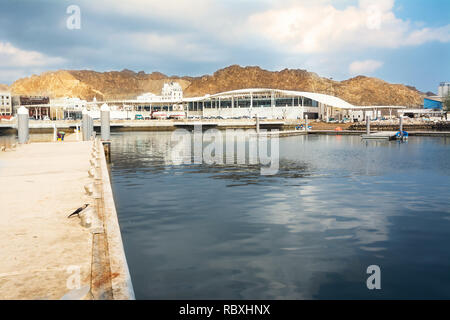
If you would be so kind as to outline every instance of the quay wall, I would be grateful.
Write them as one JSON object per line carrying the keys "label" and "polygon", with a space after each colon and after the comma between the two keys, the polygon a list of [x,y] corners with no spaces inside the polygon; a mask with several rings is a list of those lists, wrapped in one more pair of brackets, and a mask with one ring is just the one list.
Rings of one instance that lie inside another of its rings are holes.
{"label": "quay wall", "polygon": [[[191,128],[196,123],[201,123],[205,128],[210,127],[214,127],[218,129],[255,129],[255,119],[243,119],[239,120],[235,119],[216,119],[214,120],[113,120],[110,125],[111,132],[152,131],[172,131],[178,128]],[[72,133],[80,121],[30,121],[30,133],[53,133],[53,125],[56,125],[57,131],[63,131],[67,133]],[[419,123],[412,124],[407,122],[403,124],[404,130],[410,132],[416,131],[425,132],[450,132],[450,122],[442,121],[441,122]],[[334,130],[337,126],[346,131],[354,131],[356,132],[365,131],[366,127],[363,123],[347,123],[341,124],[335,123],[317,122],[313,120],[308,123],[312,126],[312,130],[317,130],[321,131]],[[261,129],[277,129],[286,131],[295,130],[299,123],[303,124],[305,120],[260,120]],[[371,130],[376,131],[397,131],[399,128],[399,123],[383,124],[371,122]],[[15,122],[10,122],[0,121],[0,135],[15,134],[17,131]],[[95,120],[94,127],[97,132],[100,132],[100,121]]]}
{"label": "quay wall", "polygon": [[[0,253],[0,299],[49,300],[129,300],[135,298],[122,240],[104,148],[100,140],[76,141],[72,134],[65,142],[34,142],[20,145],[10,144],[0,150],[0,202],[2,206],[0,224],[0,239],[2,246]],[[79,215],[68,217],[68,215],[84,204],[90,205]],[[8,141],[0,138],[0,147]]]}
{"label": "quay wall", "polygon": [[133,287],[124,249],[121,234],[118,218],[113,195],[105,152],[103,144],[100,142],[100,159],[102,186],[102,211],[108,249],[110,273],[110,278],[112,289],[112,295],[114,300],[134,300],[135,298]]}
{"label": "quay wall", "polygon": [[[431,132],[440,131],[450,131],[450,122],[440,122],[434,123],[415,124],[404,123],[402,128],[406,131],[433,131]],[[383,124],[371,123],[371,130],[378,131],[399,131],[399,124]],[[365,130],[366,126],[365,124],[354,124],[349,127],[349,130]]]}

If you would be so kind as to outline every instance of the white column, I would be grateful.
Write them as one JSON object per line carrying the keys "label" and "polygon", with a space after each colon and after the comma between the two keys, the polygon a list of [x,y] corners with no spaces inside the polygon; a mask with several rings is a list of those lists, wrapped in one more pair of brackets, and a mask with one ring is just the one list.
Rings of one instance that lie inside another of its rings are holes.
{"label": "white column", "polygon": [[107,104],[103,104],[101,108],[101,139],[104,141],[109,141],[110,139],[110,109],[108,105]]}
{"label": "white column", "polygon": [[82,113],[82,133],[83,141],[87,141],[88,139],[88,116],[87,109],[85,108],[83,108]]}
{"label": "white column", "polygon": [[18,140],[19,144],[24,144],[28,142],[29,138],[29,112],[27,108],[23,106],[22,106],[18,109],[17,114],[18,122],[17,120],[18,132]]}

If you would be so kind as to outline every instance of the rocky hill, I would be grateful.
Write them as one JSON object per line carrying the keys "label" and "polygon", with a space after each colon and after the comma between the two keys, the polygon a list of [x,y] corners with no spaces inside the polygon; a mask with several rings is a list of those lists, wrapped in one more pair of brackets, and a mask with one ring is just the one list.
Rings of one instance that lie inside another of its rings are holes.
{"label": "rocky hill", "polygon": [[258,67],[242,67],[235,65],[217,71],[213,74],[199,77],[189,77],[167,76],[158,72],[148,74],[142,71],[137,73],[129,70],[106,72],[99,72],[84,70],[77,71],[65,70],[47,72],[18,80],[11,85],[13,94],[42,95],[47,95],[51,97],[59,97],[68,96],[91,100],[95,97],[99,100],[108,99],[133,99],[142,93],[149,92],[159,94],[164,83],[170,81],[178,81],[183,88],[185,96],[195,96],[251,87],[270,88],[316,92],[334,95],[356,105],[397,105],[416,106],[422,103],[421,93],[414,88],[399,84],[391,84],[379,79],[361,76],[342,81],[335,81],[320,77],[316,74],[305,70],[289,69],[274,72],[265,70]]}

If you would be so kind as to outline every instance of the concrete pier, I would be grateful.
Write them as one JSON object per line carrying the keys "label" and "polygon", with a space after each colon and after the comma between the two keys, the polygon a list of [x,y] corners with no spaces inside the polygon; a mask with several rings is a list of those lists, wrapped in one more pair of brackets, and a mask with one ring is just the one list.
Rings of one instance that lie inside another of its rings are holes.
{"label": "concrete pier", "polygon": [[[0,204],[1,208],[0,223],[0,299],[134,299],[134,295],[123,248],[102,143],[97,144],[98,156],[95,174],[95,179],[89,177],[88,171],[91,167],[91,157],[94,141],[85,142],[34,143],[22,145],[14,151],[0,153]],[[99,221],[90,228],[83,227],[77,215],[69,219],[68,215],[84,204],[89,204]],[[85,191],[85,186],[90,184],[95,186],[92,195]]]}

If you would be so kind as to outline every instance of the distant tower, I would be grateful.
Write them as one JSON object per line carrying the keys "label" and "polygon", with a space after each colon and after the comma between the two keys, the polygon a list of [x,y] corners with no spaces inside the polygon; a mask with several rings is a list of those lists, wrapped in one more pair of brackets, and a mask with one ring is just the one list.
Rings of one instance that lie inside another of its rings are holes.
{"label": "distant tower", "polygon": [[441,82],[438,89],[438,96],[441,97],[445,97],[449,95],[450,91],[450,82]]}

